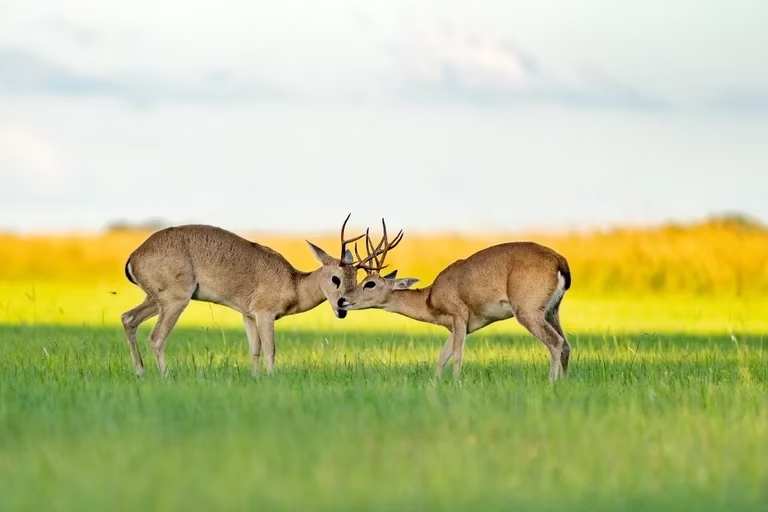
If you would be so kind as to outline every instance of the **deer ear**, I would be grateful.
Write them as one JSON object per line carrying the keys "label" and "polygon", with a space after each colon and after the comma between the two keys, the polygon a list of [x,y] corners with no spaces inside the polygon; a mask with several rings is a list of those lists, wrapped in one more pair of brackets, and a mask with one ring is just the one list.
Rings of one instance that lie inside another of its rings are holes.
{"label": "deer ear", "polygon": [[404,290],[409,288],[420,281],[416,278],[402,278],[394,280],[394,290]]}
{"label": "deer ear", "polygon": [[335,260],[323,250],[317,246],[307,240],[309,246],[315,256],[321,264],[326,265],[332,264]]}
{"label": "deer ear", "polygon": [[393,271],[382,277],[385,279],[395,279],[398,271],[397,270],[393,270]]}
{"label": "deer ear", "polygon": [[349,264],[355,263],[354,262],[354,258],[352,253],[349,249],[345,249],[344,259],[344,263]]}

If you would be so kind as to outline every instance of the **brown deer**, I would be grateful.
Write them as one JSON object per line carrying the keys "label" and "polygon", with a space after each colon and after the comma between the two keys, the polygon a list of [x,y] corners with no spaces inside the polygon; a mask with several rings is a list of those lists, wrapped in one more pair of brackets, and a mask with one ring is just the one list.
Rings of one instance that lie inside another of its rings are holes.
{"label": "brown deer", "polygon": [[413,278],[397,278],[397,269],[384,276],[380,275],[387,253],[401,241],[403,234],[401,230],[391,244],[387,238],[386,224],[382,218],[383,237],[375,249],[366,231],[366,248],[368,256],[359,266],[368,274],[353,290],[346,293],[337,301],[340,310],[382,309],[417,320],[443,326],[451,333],[439,355],[436,374],[439,379],[448,360],[453,356],[453,377],[456,381],[460,376],[464,344],[467,335],[495,322],[513,317],[548,348],[551,356],[550,381],[556,380],[561,367],[563,378],[567,377],[570,348],[559,321],[559,307],[564,294],[571,286],[571,274],[566,258],[549,248],[533,242],[510,242],[488,247],[449,265],[438,274],[431,285],[420,289],[409,289],[420,280]]}
{"label": "brown deer", "polygon": [[266,246],[250,241],[224,229],[208,225],[186,225],[168,228],[152,233],[129,257],[124,268],[127,278],[146,293],[144,302],[121,315],[136,373],[144,374],[144,365],[136,342],[136,331],[139,325],[155,315],[160,315],[149,337],[149,344],[155,356],[161,374],[168,374],[164,351],[167,337],[191,300],[214,303],[228,307],[242,314],[252,359],[252,375],[258,375],[261,348],[265,354],[267,374],[273,374],[275,354],[274,322],[282,317],[311,310],[327,299],[337,318],[345,318],[346,311],[338,308],[338,298],[353,289],[357,280],[358,265],[366,263],[369,259],[356,262],[346,245],[363,237],[345,239],[345,229],[350,213],[341,227],[341,255],[338,260],[307,240],[310,248],[322,266],[311,272],[298,271],[281,254]]}

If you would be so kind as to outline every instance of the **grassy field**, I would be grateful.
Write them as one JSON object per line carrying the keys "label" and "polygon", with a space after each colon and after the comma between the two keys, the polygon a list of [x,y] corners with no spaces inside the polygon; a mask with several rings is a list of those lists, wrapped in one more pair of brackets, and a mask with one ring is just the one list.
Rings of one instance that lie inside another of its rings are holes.
{"label": "grassy field", "polygon": [[[548,352],[513,320],[496,324],[468,337],[461,385],[433,380],[434,362],[447,334],[439,328],[380,311],[355,311],[344,320],[335,319],[328,305],[277,322],[277,374],[252,380],[241,316],[223,307],[193,302],[168,340],[169,379],[161,379],[145,342],[152,320],[139,333],[148,375],[135,378],[118,316],[143,297],[122,275],[126,256],[148,233],[121,231],[98,235],[21,237],[0,234],[0,510],[349,510],[739,510],[764,510],[768,499],[768,362],[763,344],[768,328],[768,230],[733,220],[687,226],[560,236],[478,236],[471,238],[409,234],[391,259],[401,276],[412,275],[428,284],[443,265],[502,239],[534,239],[560,250],[570,261],[575,283],[561,306],[561,318],[573,348],[570,379],[548,384]],[[299,269],[317,268],[302,237],[252,237],[284,253]],[[306,236],[330,250],[338,243],[335,235]]]}
{"label": "grassy field", "polygon": [[433,365],[444,336],[365,333],[279,332],[276,376],[251,379],[245,337],[241,330],[182,328],[173,332],[167,346],[171,377],[160,379],[150,353],[141,345],[149,371],[142,380],[134,376],[121,328],[0,325],[0,510],[181,510],[428,510],[764,510],[768,497],[768,366],[762,337],[624,334],[620,336],[574,334],[571,378],[548,385],[546,350],[528,336],[472,335],[468,341],[462,385],[433,381]]}

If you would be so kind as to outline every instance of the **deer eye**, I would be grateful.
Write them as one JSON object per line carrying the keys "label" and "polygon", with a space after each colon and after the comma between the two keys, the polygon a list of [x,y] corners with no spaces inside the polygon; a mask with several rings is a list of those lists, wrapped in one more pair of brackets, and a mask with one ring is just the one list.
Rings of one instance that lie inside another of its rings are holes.
{"label": "deer eye", "polygon": [[337,276],[332,276],[331,280],[334,285],[338,288],[340,286],[341,282],[340,278]]}
{"label": "deer eye", "polygon": [[365,283],[363,287],[366,289],[371,289],[375,287],[376,285],[377,284],[373,281],[369,281]]}

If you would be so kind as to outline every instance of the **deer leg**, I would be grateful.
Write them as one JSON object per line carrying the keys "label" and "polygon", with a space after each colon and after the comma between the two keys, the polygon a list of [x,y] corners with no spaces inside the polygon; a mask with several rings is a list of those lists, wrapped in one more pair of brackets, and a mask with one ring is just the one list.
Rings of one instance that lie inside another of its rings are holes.
{"label": "deer leg", "polygon": [[167,338],[171,331],[174,327],[183,311],[189,303],[191,295],[185,299],[166,300],[160,302],[159,310],[160,309],[158,322],[153,329],[149,337],[150,346],[155,355],[160,373],[164,376],[167,376],[168,372],[164,351]]}
{"label": "deer leg", "polygon": [[436,378],[439,379],[442,377],[442,372],[449,359],[451,358],[453,351],[453,337],[451,333],[448,338],[439,355],[436,371]]}
{"label": "deer leg", "polygon": [[453,350],[452,354],[453,362],[453,380],[458,381],[460,376],[462,363],[465,339],[466,339],[467,325],[464,320],[455,319],[453,323],[452,332]]}
{"label": "deer leg", "polygon": [[272,375],[274,371],[275,352],[274,331],[274,324],[275,318],[273,314],[269,313],[257,313],[257,320],[258,332],[263,348],[265,359],[267,374]]}
{"label": "deer leg", "polygon": [[539,311],[534,312],[518,313],[517,318],[518,322],[528,330],[532,335],[538,339],[549,349],[551,357],[551,362],[549,376],[550,381],[557,380],[559,368],[560,370],[561,357],[563,352],[564,340],[551,324],[547,322],[543,314]]}
{"label": "deer leg", "polygon": [[259,372],[259,367],[261,347],[261,340],[259,335],[257,323],[255,319],[249,315],[244,314],[243,317],[245,328],[252,360],[252,374],[255,378]]}
{"label": "deer leg", "polygon": [[136,336],[136,331],[139,325],[148,319],[158,314],[159,310],[156,302],[147,295],[142,303],[121,315],[121,320],[126,334],[127,342],[135,368],[135,373],[141,376],[144,372],[144,366],[138,346]]}
{"label": "deer leg", "polygon": [[563,346],[560,361],[563,379],[567,378],[568,365],[571,349],[560,323],[559,314],[559,308],[555,308],[548,312],[545,317],[547,321],[557,332],[563,340]]}

